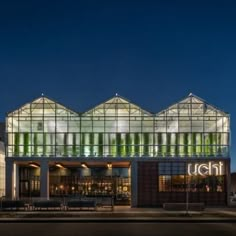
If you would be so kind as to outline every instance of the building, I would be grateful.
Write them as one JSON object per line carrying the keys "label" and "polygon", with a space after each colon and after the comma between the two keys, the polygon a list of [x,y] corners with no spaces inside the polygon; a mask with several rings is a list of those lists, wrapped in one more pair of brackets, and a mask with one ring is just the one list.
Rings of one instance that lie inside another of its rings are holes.
{"label": "building", "polygon": [[0,198],[4,196],[5,196],[5,149],[4,144],[1,140],[0,143]]}
{"label": "building", "polygon": [[115,204],[129,204],[134,207],[159,206],[167,202],[185,202],[188,195],[188,202],[203,202],[207,205],[225,205],[229,204],[230,178],[230,156],[229,152],[230,126],[229,115],[191,93],[188,97],[158,113],[154,114],[143,109],[124,98],[118,95],[106,101],[83,113],[76,112],[55,101],[44,96],[24,105],[13,112],[8,113],[6,120],[6,133],[7,137],[6,154],[6,197],[11,198],[27,198],[38,197],[45,198],[79,196],[95,196],[114,195]]}
{"label": "building", "polygon": [[234,173],[231,173],[231,193],[232,195],[236,195],[236,172],[232,172]]}
{"label": "building", "polygon": [[4,142],[5,140],[5,123],[1,122],[0,123],[0,141]]}
{"label": "building", "polygon": [[5,196],[5,148],[4,144],[5,138],[5,123],[1,122],[0,123],[0,199],[3,196]]}

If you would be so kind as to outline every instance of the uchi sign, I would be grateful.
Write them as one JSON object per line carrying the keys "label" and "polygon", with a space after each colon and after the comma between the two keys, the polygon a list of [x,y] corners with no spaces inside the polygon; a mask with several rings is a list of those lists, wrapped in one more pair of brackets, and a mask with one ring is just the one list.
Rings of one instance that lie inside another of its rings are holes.
{"label": "uchi sign", "polygon": [[223,175],[223,166],[224,166],[223,162],[219,161],[219,162],[210,161],[206,163],[189,163],[188,165],[187,172],[188,170],[188,175],[199,175],[203,176],[212,175]]}

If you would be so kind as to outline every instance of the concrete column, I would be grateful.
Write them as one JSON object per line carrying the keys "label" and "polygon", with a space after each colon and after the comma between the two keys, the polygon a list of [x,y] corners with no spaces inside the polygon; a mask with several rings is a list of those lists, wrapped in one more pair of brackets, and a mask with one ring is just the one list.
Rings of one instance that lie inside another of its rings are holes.
{"label": "concrete column", "polygon": [[19,199],[19,184],[20,186],[19,181],[19,165],[15,164],[15,171],[14,175],[15,179],[15,198],[18,199]]}
{"label": "concrete column", "polygon": [[13,199],[14,197],[14,177],[13,179],[14,173],[14,163],[10,158],[6,158],[5,172],[6,174],[5,184],[6,194],[6,198],[9,199]]}
{"label": "concrete column", "polygon": [[46,160],[41,160],[40,163],[40,197],[44,199],[49,199],[49,170],[48,161]]}
{"label": "concrete column", "polygon": [[136,160],[133,160],[131,163],[131,207],[137,207],[138,201],[138,164]]}

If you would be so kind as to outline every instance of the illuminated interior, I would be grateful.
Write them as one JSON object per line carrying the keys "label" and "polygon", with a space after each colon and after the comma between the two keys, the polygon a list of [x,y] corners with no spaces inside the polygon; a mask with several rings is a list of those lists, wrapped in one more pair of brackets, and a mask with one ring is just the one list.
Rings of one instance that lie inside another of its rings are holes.
{"label": "illuminated interior", "polygon": [[[87,163],[83,162],[65,162],[61,163],[55,162],[50,162],[49,173],[49,194],[51,198],[70,197],[85,197],[114,196],[114,203],[117,205],[129,205],[131,198],[131,183],[130,162],[117,162],[112,165],[110,163],[100,162],[91,162]],[[18,162],[20,176],[19,177],[19,196],[22,198],[40,197],[40,168],[39,163],[34,162],[32,163]]]}
{"label": "illuminated interior", "polygon": [[140,157],[144,156],[153,157],[229,157],[229,115],[206,102],[197,96],[190,94],[188,97],[179,102],[156,114],[151,113],[143,109],[118,95],[84,113],[77,113],[54,101],[48,98],[43,96],[31,102],[8,114],[7,119],[7,135],[8,139],[7,152],[7,157],[36,157],[38,156],[53,157]]}

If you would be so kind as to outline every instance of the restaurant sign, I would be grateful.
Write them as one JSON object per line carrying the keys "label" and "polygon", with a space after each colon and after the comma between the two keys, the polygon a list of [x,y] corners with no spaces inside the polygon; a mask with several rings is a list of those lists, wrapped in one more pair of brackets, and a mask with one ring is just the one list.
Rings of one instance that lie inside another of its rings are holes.
{"label": "restaurant sign", "polygon": [[204,176],[219,175],[223,175],[224,169],[224,163],[221,161],[215,162],[217,161],[208,161],[210,162],[198,163],[188,163],[187,167],[188,175],[193,176],[195,175],[196,177],[197,175]]}

